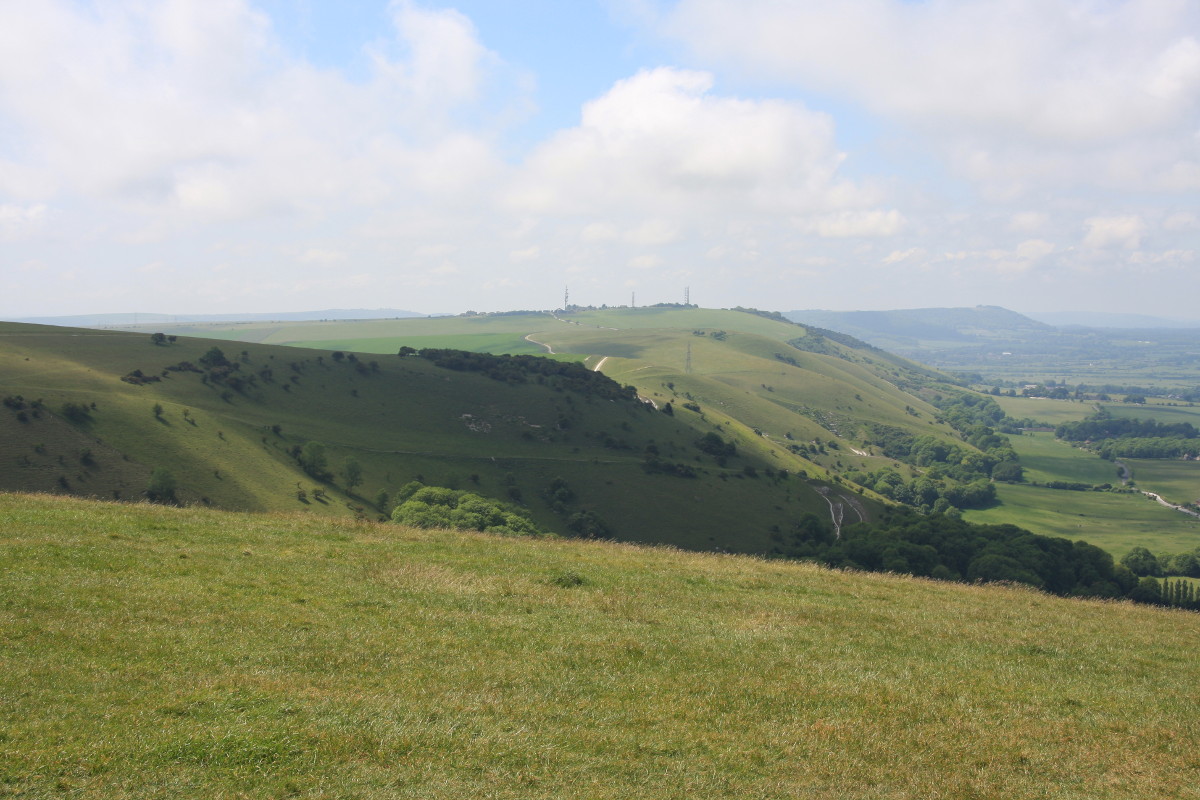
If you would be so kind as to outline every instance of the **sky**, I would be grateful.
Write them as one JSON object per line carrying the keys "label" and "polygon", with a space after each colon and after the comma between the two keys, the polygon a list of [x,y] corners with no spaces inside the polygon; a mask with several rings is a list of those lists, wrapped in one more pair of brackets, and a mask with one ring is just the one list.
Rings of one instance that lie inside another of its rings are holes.
{"label": "sky", "polygon": [[702,306],[837,310],[999,305],[1021,311],[1104,311],[1200,320],[1200,2],[1185,0],[362,0],[0,0],[0,318],[134,312],[189,314],[387,308],[433,313],[558,308],[564,303],[620,305],[691,301]]}

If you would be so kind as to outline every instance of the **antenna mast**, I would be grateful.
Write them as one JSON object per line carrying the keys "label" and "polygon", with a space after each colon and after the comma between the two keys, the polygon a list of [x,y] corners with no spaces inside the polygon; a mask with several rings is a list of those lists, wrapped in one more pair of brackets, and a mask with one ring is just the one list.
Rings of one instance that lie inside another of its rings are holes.
{"label": "antenna mast", "polygon": [[685,287],[684,292],[684,302],[685,306],[690,304],[690,287]]}
{"label": "antenna mast", "polygon": [[569,286],[564,286],[564,298],[563,309],[566,310],[569,305]]}

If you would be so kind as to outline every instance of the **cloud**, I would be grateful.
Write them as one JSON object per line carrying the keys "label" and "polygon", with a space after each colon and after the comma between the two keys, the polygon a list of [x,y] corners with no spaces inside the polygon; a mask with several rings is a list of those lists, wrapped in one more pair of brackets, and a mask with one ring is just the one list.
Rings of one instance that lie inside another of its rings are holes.
{"label": "cloud", "polygon": [[771,100],[745,100],[714,95],[712,74],[661,67],[637,73],[585,105],[580,126],[556,134],[532,153],[510,199],[513,207],[529,213],[552,215],[603,215],[609,217],[636,217],[665,212],[676,221],[718,210],[778,215],[820,212],[864,203],[870,198],[837,175],[843,157],[834,144],[832,119],[793,103]]}
{"label": "cloud", "polygon": [[1134,249],[1138,248],[1147,226],[1140,216],[1133,215],[1110,217],[1093,217],[1084,221],[1086,233],[1083,239],[1083,246],[1095,249],[1117,248]]}
{"label": "cloud", "polygon": [[541,249],[539,245],[533,245],[523,249],[512,251],[509,254],[509,261],[515,263],[534,261],[541,257]]}
{"label": "cloud", "polygon": [[801,222],[800,227],[823,237],[840,238],[865,237],[883,237],[893,235],[900,231],[904,224],[904,217],[895,210],[883,211],[873,210],[862,212],[845,211],[816,217]]}
{"label": "cloud", "polygon": [[881,262],[886,265],[895,264],[918,259],[926,255],[927,251],[923,248],[916,247],[903,250],[893,251],[883,258]]}
{"label": "cloud", "polygon": [[1162,226],[1164,230],[1175,232],[1187,232],[1200,230],[1200,216],[1191,212],[1176,212],[1167,217],[1164,221]]}
{"label": "cloud", "polygon": [[456,127],[455,112],[476,101],[486,82],[483,76],[499,60],[480,44],[471,22],[457,12],[426,9],[408,1],[391,5],[392,31],[371,48],[371,74],[359,82],[287,58],[276,42],[269,19],[243,0],[100,5],[92,12],[61,0],[34,4],[0,5],[0,119],[8,122],[10,149],[23,155],[19,162],[0,162],[0,195],[45,202],[59,196],[81,196],[138,217],[142,239],[172,235],[182,226],[284,215],[321,215],[349,205],[372,206],[390,202],[461,202],[475,183],[493,180],[500,164],[485,136]]}
{"label": "cloud", "polygon": [[6,204],[0,204],[0,241],[9,241],[29,236],[43,228],[48,216],[48,209],[46,205],[41,203],[32,205]]}
{"label": "cloud", "polygon": [[1200,189],[1200,169],[1192,136],[1200,125],[1200,5],[1186,2],[1078,2],[1074,0],[977,0],[959,3],[864,0],[774,2],[763,0],[681,0],[655,22],[658,32],[687,44],[701,61],[858,103],[876,114],[917,130],[941,146],[943,156],[957,170],[1003,194],[1024,194],[1033,186],[1069,180],[1073,184],[1125,188],[1150,186],[1177,191]]}

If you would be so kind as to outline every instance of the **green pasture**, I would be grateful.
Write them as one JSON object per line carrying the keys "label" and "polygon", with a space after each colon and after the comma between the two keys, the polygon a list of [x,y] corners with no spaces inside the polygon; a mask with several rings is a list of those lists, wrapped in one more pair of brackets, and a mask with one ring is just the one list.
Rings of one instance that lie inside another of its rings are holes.
{"label": "green pasture", "polygon": [[1103,403],[1102,408],[1115,417],[1143,420],[1153,420],[1164,423],[1186,422],[1200,428],[1200,406],[1188,405],[1179,405],[1169,402],[1158,401],[1145,404]]}
{"label": "green pasture", "polygon": [[831,571],[810,565],[603,543],[468,535],[294,515],[258,515],[100,503],[36,496],[0,495],[0,748],[0,789],[21,798],[521,798],[890,798],[1193,798],[1200,779],[1195,695],[1200,617],[1189,612],[1050,597],[1032,590]]}
{"label": "green pasture", "polygon": [[1096,454],[1055,438],[1052,432],[1035,432],[1022,435],[1009,435],[1009,440],[1020,459],[1027,480],[1037,482],[1060,481],[1086,483],[1090,485],[1119,484],[1120,480],[1116,466],[1111,462],[1099,458]]}
{"label": "green pasture", "polygon": [[1045,398],[1032,398],[997,396],[991,398],[996,401],[1008,416],[1018,419],[1031,418],[1052,427],[1065,422],[1082,420],[1096,412],[1094,404],[1069,400],[1053,400]]}
{"label": "green pasture", "polygon": [[1122,459],[1124,463],[1132,470],[1133,477],[1139,488],[1155,492],[1168,501],[1177,504],[1196,503],[1200,498],[1200,462],[1171,459]]}
{"label": "green pasture", "polygon": [[1023,485],[997,484],[998,505],[988,509],[964,511],[963,517],[972,522],[987,524],[1012,524],[1039,534],[1089,542],[1106,550],[1119,559],[1135,546],[1145,547],[1154,552],[1175,553],[1193,549],[1200,544],[1200,520],[1162,506],[1140,493],[1084,492],[1057,490]]}

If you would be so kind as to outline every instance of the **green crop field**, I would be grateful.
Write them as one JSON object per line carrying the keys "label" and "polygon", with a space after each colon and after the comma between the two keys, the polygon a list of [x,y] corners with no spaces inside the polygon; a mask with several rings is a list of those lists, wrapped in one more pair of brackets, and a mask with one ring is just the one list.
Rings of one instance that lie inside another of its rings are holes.
{"label": "green crop field", "polygon": [[1035,591],[829,571],[809,565],[568,540],[505,539],[291,515],[259,515],[104,503],[40,496],[0,496],[0,792],[23,798],[589,798],[1089,798],[1195,797],[1200,780],[1200,728],[1196,723],[1200,614],[1053,597]]}

